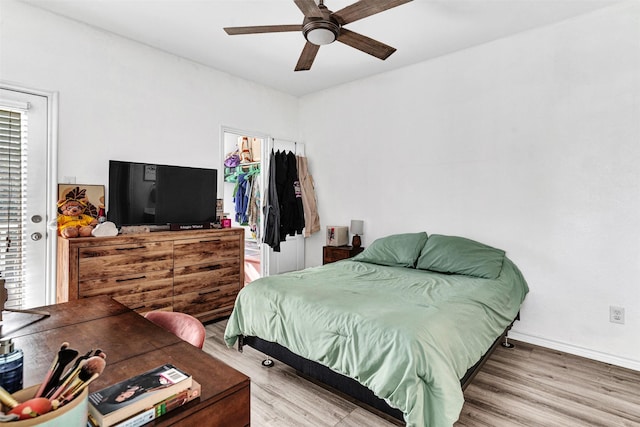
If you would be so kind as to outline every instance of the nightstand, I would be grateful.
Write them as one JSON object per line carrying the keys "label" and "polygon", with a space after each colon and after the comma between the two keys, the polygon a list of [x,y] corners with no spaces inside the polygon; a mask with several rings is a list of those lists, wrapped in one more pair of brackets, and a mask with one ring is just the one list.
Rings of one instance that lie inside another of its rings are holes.
{"label": "nightstand", "polygon": [[351,246],[323,246],[323,265],[337,261],[350,258],[360,253],[364,250],[364,247],[354,248]]}

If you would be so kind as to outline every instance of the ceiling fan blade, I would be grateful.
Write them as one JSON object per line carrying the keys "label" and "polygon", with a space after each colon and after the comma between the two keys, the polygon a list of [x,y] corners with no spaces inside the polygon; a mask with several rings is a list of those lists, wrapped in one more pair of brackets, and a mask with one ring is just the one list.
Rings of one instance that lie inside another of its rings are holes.
{"label": "ceiling fan blade", "polygon": [[315,17],[322,18],[322,13],[320,9],[314,0],[294,0],[295,3],[302,12],[305,17]]}
{"label": "ceiling fan blade", "polygon": [[251,34],[264,33],[285,32],[302,31],[302,25],[298,24],[294,25],[278,25],[256,26],[234,27],[225,27],[224,30],[228,35],[234,35]]}
{"label": "ceiling fan blade", "polygon": [[355,32],[342,28],[341,27],[340,34],[337,39],[338,41],[383,60],[387,58],[397,50],[390,46]]}
{"label": "ceiling fan blade", "polygon": [[331,14],[338,21],[340,25],[344,25],[381,12],[401,5],[409,2],[413,0],[361,0]]}
{"label": "ceiling fan blade", "polygon": [[320,46],[307,42],[304,47],[295,69],[295,71],[303,71],[308,70],[311,68]]}

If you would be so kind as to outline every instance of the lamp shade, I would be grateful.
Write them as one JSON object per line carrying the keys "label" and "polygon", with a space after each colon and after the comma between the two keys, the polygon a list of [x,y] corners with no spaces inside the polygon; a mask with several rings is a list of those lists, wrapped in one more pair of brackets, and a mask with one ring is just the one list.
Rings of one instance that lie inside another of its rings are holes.
{"label": "lamp shade", "polygon": [[364,221],[362,220],[351,220],[350,229],[350,230],[352,234],[361,235],[363,234],[363,227]]}
{"label": "lamp shade", "polygon": [[321,28],[315,28],[308,32],[306,35],[307,40],[313,44],[318,45],[326,45],[332,43],[336,40],[336,34],[329,29]]}

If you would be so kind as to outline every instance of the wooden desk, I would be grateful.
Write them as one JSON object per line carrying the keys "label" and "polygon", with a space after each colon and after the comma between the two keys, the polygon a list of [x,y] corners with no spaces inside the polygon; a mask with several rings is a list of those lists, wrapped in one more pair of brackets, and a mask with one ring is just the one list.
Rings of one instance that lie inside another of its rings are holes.
{"label": "wooden desk", "polygon": [[190,426],[199,425],[233,427],[239,426],[244,427],[250,425],[250,378],[152,323],[106,295],[38,308],[49,311],[50,317],[31,323],[41,316],[18,313],[3,313],[2,335],[13,338],[16,347],[24,351],[24,388],[41,382],[62,342],[66,341],[82,354],[90,350],[100,348],[107,354],[107,365],[103,374],[89,386],[90,393],[165,363],[171,363],[192,375],[202,386],[201,397],[151,422],[149,426]]}

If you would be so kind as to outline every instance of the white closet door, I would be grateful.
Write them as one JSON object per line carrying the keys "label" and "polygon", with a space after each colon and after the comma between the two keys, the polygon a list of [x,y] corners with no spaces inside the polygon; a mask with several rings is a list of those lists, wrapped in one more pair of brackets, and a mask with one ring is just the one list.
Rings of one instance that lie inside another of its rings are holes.
{"label": "white closet door", "polygon": [[[263,244],[262,257],[262,265],[266,267],[264,273],[265,276],[274,275],[290,271],[296,271],[304,268],[305,250],[305,244],[303,235],[298,235],[294,236],[287,236],[285,241],[280,243],[280,252],[275,252],[267,244]],[[290,151],[297,155],[305,155],[305,147],[303,143],[270,138],[268,144],[264,144],[265,151],[262,158],[264,171],[269,171],[269,162],[271,150]],[[268,188],[265,187],[264,194],[267,194]],[[265,179],[266,184],[268,185],[268,179]]]}

